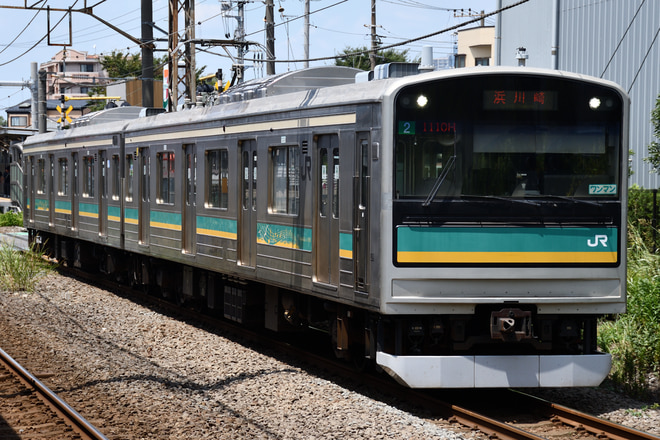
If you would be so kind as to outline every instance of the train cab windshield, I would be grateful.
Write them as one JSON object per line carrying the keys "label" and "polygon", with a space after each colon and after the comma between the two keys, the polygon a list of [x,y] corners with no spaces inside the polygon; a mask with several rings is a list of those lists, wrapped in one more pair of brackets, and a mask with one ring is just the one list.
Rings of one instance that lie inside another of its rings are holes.
{"label": "train cab windshield", "polygon": [[520,199],[565,197],[573,199],[618,200],[620,196],[622,125],[623,99],[611,89],[564,79],[510,75],[468,76],[415,85],[402,89],[395,99],[395,199],[421,199],[430,202],[439,198],[462,198],[479,197]]}

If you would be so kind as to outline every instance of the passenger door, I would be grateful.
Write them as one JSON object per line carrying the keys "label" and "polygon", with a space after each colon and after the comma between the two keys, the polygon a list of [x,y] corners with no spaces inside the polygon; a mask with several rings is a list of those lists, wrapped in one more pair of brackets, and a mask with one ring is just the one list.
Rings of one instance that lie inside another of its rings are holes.
{"label": "passenger door", "polygon": [[27,201],[26,206],[29,206],[29,223],[34,224],[35,220],[36,201],[35,198],[36,193],[35,182],[35,156],[28,156],[26,162],[26,166],[25,168],[28,174],[27,183],[28,188],[26,192],[27,196]]}
{"label": "passenger door", "polygon": [[71,194],[71,230],[74,231],[78,229],[79,198],[79,181],[78,177],[79,171],[78,156],[78,152],[71,153],[73,169],[72,175]]}
{"label": "passenger door", "polygon": [[316,186],[317,202],[315,208],[315,219],[316,229],[314,250],[315,272],[315,278],[317,282],[338,286],[339,276],[339,152],[337,135],[319,135],[317,145],[317,155]]}
{"label": "passenger door", "polygon": [[361,293],[368,293],[370,284],[369,275],[370,245],[369,240],[369,215],[370,173],[369,135],[365,133],[359,133],[357,137],[356,162],[357,169],[354,179],[354,231],[353,235],[355,291]]}
{"label": "passenger door", "polygon": [[252,267],[256,267],[256,246],[257,240],[256,236],[257,224],[257,150],[256,141],[252,140],[241,141],[241,205],[239,211],[239,221],[238,236],[239,246],[238,263],[243,266]]}
{"label": "passenger door", "polygon": [[149,245],[150,213],[150,162],[149,147],[139,148],[139,177],[140,175],[138,186],[138,220],[139,224],[138,231],[138,242],[143,245]]}
{"label": "passenger door", "polygon": [[108,179],[107,162],[107,154],[105,150],[99,150],[99,173],[100,177],[99,200],[99,216],[98,218],[99,236],[107,236],[107,217],[108,213],[107,200]]}
{"label": "passenger door", "polygon": [[182,180],[184,182],[183,203],[183,236],[182,251],[187,254],[194,254],[196,250],[196,169],[196,165],[197,161],[195,144],[184,144],[183,147],[185,160],[183,169],[184,177]]}
{"label": "passenger door", "polygon": [[55,200],[55,158],[53,154],[49,154],[49,173],[47,187],[49,202],[49,216],[50,214],[49,222],[50,226],[54,226],[56,221],[55,217],[56,213]]}

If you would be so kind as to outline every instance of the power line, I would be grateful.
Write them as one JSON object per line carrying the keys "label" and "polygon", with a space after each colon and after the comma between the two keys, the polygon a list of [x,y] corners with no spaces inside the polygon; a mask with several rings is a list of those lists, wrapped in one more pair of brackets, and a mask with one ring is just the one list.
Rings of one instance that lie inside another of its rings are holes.
{"label": "power line", "polygon": [[39,10],[38,10],[31,20],[28,23],[16,36],[16,37],[1,50],[0,49],[0,54],[1,54],[10,47],[11,47],[14,42],[23,34],[34,21],[37,17],[41,11]]}
{"label": "power line", "polygon": [[[466,26],[480,21],[488,17],[490,17],[528,2],[530,0],[520,0],[520,1],[489,13],[484,14],[474,19],[428,34],[418,37],[406,40],[401,42],[380,47],[379,50],[385,50],[401,46],[422,40]],[[332,56],[312,58],[305,60],[273,60],[273,62],[283,63],[288,62],[321,61],[325,61],[361,55],[371,52],[371,50],[364,50],[351,53]],[[258,61],[253,59],[248,61]]]}
{"label": "power line", "polygon": [[[16,57],[4,63],[1,63],[0,66],[1,67],[11,63],[22,57],[33,50],[35,48],[48,37],[48,33],[45,35],[39,40],[29,49]],[[65,13],[55,25],[54,28],[58,26],[64,19],[67,15]],[[77,4],[79,0],[76,0],[72,6],[71,8]],[[50,29],[48,29],[48,32],[50,32]]]}
{"label": "power line", "polygon": [[635,20],[646,0],[643,0],[634,15],[624,33],[620,39],[607,64],[600,76],[602,79],[609,67],[619,49],[627,34]]}

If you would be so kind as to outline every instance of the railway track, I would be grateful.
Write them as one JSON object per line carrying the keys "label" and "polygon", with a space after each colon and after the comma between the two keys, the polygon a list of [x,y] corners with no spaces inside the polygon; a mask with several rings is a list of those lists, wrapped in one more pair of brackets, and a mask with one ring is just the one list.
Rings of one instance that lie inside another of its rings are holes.
{"label": "railway track", "polygon": [[[469,390],[467,400],[465,394],[443,391],[416,390],[402,387],[392,381],[390,377],[380,374],[366,374],[348,363],[330,358],[321,350],[316,353],[309,351],[309,344],[299,345],[291,341],[272,338],[260,332],[250,330],[228,321],[206,316],[195,310],[186,309],[170,302],[87,273],[66,268],[66,271],[97,285],[156,305],[172,314],[203,323],[210,327],[230,332],[247,341],[265,346],[343,378],[406,402],[413,402],[429,411],[435,417],[443,417],[459,431],[479,431],[484,434],[484,438],[511,439],[545,439],[557,436],[576,436],[584,440],[592,439],[631,440],[660,440],[657,436],[617,424],[600,418],[513,390]],[[519,419],[528,419],[523,424]]]}
{"label": "railway track", "polygon": [[38,378],[31,374],[3,350],[0,348],[0,394],[3,400],[0,410],[0,438],[7,439],[36,438],[60,439],[107,440],[105,436],[60,398],[43,384]]}

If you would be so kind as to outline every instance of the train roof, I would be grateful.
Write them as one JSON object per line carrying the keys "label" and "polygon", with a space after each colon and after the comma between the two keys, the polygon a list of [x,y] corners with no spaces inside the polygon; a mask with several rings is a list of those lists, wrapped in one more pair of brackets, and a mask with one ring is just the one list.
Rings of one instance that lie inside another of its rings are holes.
{"label": "train roof", "polygon": [[411,80],[424,81],[459,76],[509,73],[514,74],[551,75],[580,80],[594,81],[616,87],[614,83],[582,75],[554,70],[514,67],[485,67],[454,69],[419,74],[412,76],[404,75],[364,82],[356,82],[355,75],[361,72],[357,69],[334,66],[327,66],[300,70],[246,82],[232,88],[222,95],[218,104],[204,107],[196,106],[182,111],[163,113],[150,117],[144,117],[146,110],[126,110],[123,118],[118,109],[89,119],[104,122],[103,126],[90,125],[32,136],[25,141],[24,146],[42,142],[57,143],[85,137],[89,138],[127,131],[132,132],[216,120],[259,115],[310,108],[319,108],[345,104],[355,104],[381,101],[384,96]]}
{"label": "train roof", "polygon": [[364,71],[359,69],[340,66],[321,66],[298,70],[247,81],[234,86],[219,96],[219,102],[223,103],[262,97],[281,95],[290,93],[354,83],[357,74]]}

